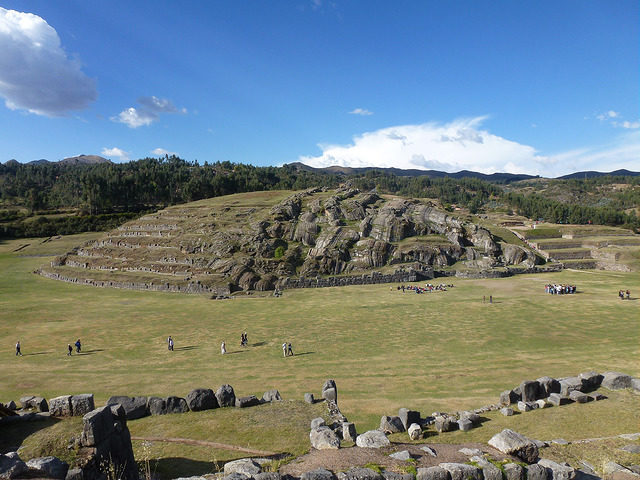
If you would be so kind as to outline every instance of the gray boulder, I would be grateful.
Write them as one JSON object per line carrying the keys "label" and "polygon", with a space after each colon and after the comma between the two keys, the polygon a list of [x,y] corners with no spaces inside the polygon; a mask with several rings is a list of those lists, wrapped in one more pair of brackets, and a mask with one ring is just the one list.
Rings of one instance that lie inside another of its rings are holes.
{"label": "gray boulder", "polygon": [[162,415],[167,414],[166,404],[166,400],[162,398],[156,397],[149,397],[147,403],[147,409],[151,415]]}
{"label": "gray boulder", "polygon": [[532,410],[532,407],[530,403],[529,402],[519,401],[517,405],[518,410],[522,412],[527,412]]}
{"label": "gray boulder", "polygon": [[83,480],[83,470],[80,468],[76,467],[76,468],[69,469],[65,478],[65,480]]}
{"label": "gray boulder", "polygon": [[188,406],[191,411],[199,411],[217,408],[218,404],[216,397],[211,389],[199,388],[191,391],[186,397],[186,401]]}
{"label": "gray boulder", "polygon": [[567,465],[563,465],[547,459],[541,459],[537,464],[543,467],[547,470],[547,476],[552,480],[573,480],[576,475],[576,471],[571,467]]}
{"label": "gray boulder", "polygon": [[148,415],[147,404],[147,397],[112,396],[107,401],[106,405],[110,405],[121,404],[125,410],[128,420],[138,419]]}
{"label": "gray boulder", "polygon": [[[222,476],[222,480],[249,480],[253,479],[253,476],[250,476],[243,473],[235,472],[230,474]],[[189,478],[183,480],[207,480],[203,477],[197,477],[195,479],[193,478]]]}
{"label": "gray boulder", "polygon": [[56,397],[49,400],[49,408],[51,416],[59,417],[63,417],[72,416],[71,398],[70,394],[62,396]]}
{"label": "gray boulder", "polygon": [[254,480],[281,480],[282,476],[277,472],[262,472],[253,476]]}
{"label": "gray boulder", "polygon": [[514,414],[514,410],[508,407],[504,407],[500,409],[500,413],[505,416],[513,416]]}
{"label": "gray boulder", "polygon": [[407,431],[409,436],[411,440],[417,440],[421,438],[422,434],[422,430],[419,424],[415,423],[412,423],[409,427]]}
{"label": "gray boulder", "polygon": [[519,465],[515,463],[506,463],[504,467],[505,480],[525,480],[525,472],[523,468]]}
{"label": "gray boulder", "polygon": [[94,394],[78,394],[76,395],[72,395],[70,399],[72,414],[74,416],[83,416],[87,413],[91,412],[95,409]]}
{"label": "gray boulder", "polygon": [[448,432],[456,430],[458,426],[457,422],[453,418],[441,416],[436,416],[434,423],[436,429],[439,433]]}
{"label": "gray boulder", "polygon": [[227,384],[224,384],[218,388],[215,394],[219,407],[231,407],[235,406],[235,401],[236,397],[232,386]]}
{"label": "gray boulder", "polygon": [[245,458],[225,463],[224,468],[224,472],[225,476],[230,474],[237,473],[243,474],[249,476],[255,475],[261,473],[261,467],[258,463],[253,460],[249,458]]}
{"label": "gray boulder", "polygon": [[332,401],[337,403],[337,387],[335,381],[332,379],[330,379],[325,381],[322,388],[322,398],[328,401]]}
{"label": "gray boulder", "polygon": [[307,403],[311,404],[315,403],[314,395],[311,393],[305,393],[304,396],[304,401]]}
{"label": "gray boulder", "polygon": [[336,480],[335,475],[330,471],[323,468],[319,468],[308,472],[303,473],[300,478],[300,480]]}
{"label": "gray boulder", "polygon": [[394,452],[388,456],[397,460],[406,461],[411,459],[411,456],[408,450],[404,450],[396,452]]}
{"label": "gray boulder", "polygon": [[479,462],[475,459],[478,457],[475,457],[470,460],[477,462],[483,473],[484,480],[503,480],[502,470],[495,465],[490,462],[483,457],[479,457],[485,462]]}
{"label": "gray boulder", "polygon": [[628,388],[632,388],[632,377],[628,375],[622,373],[616,372],[604,372],[601,384],[602,386],[610,390],[615,390]]}
{"label": "gray boulder", "polygon": [[311,420],[311,422],[310,427],[311,425],[311,429],[316,429],[321,427],[326,426],[326,424],[325,420],[321,417],[318,417]]}
{"label": "gray boulder", "polygon": [[589,371],[591,372],[586,372],[579,374],[579,378],[582,380],[583,386],[582,392],[589,392],[598,389],[600,386],[604,377],[604,376],[594,371]]}
{"label": "gray boulder", "polygon": [[545,399],[540,399],[535,402],[537,404],[538,408],[545,408],[549,406],[550,406]]}
{"label": "gray boulder", "polygon": [[526,468],[527,474],[526,476],[527,480],[548,480],[547,471],[545,467],[536,463],[537,464],[528,465]]}
{"label": "gray boulder", "polygon": [[0,454],[0,478],[6,478],[11,479],[17,477],[26,472],[28,468],[26,464],[21,460],[17,452],[10,452],[6,454]]}
{"label": "gray boulder", "polygon": [[547,399],[548,403],[549,403],[555,406],[559,406],[567,404],[572,402],[569,398],[558,393],[552,393]]}
{"label": "gray boulder", "polygon": [[489,444],[503,453],[516,456],[529,464],[534,463],[538,460],[538,447],[532,440],[520,434],[509,429],[504,429],[503,431],[495,435],[489,440]]}
{"label": "gray boulder", "polygon": [[499,403],[502,405],[507,406],[517,402],[521,399],[521,395],[513,390],[506,390],[501,393]]}
{"label": "gray boulder", "polygon": [[405,431],[405,429],[400,418],[396,416],[382,416],[381,418],[380,425],[379,429],[384,432],[389,434],[393,433],[397,433]]}
{"label": "gray boulder", "polygon": [[36,397],[32,395],[27,395],[25,396],[20,397],[19,401],[21,405],[21,408],[24,409],[32,408],[32,406],[31,401]]}
{"label": "gray boulder", "polygon": [[61,479],[65,479],[69,467],[67,463],[53,456],[48,456],[46,457],[41,457],[32,459],[26,462],[26,465],[30,468],[42,473],[46,478]]}
{"label": "gray boulder", "polygon": [[260,405],[260,401],[255,395],[251,395],[249,396],[241,397],[237,397],[236,399],[235,406],[238,408],[245,408]]}
{"label": "gray boulder", "polygon": [[83,416],[83,430],[81,436],[82,445],[88,447],[97,446],[109,437],[114,430],[114,421],[110,406],[103,406],[88,413]]}
{"label": "gray boulder", "polygon": [[459,418],[462,419],[467,419],[471,421],[474,425],[476,425],[480,424],[481,418],[479,415],[474,412],[468,411],[461,411],[463,412],[459,412]]}
{"label": "gray boulder", "polygon": [[345,472],[339,472],[337,475],[338,480],[384,480],[383,476],[372,469],[359,467],[354,467]]}
{"label": "gray boulder", "polygon": [[166,412],[169,414],[181,413],[185,413],[189,411],[187,401],[183,398],[175,396],[170,396],[165,399],[166,408]]}
{"label": "gray boulder", "polygon": [[282,399],[281,395],[277,389],[273,389],[265,392],[264,393],[262,397],[262,401],[265,402],[281,401]]}
{"label": "gray boulder", "polygon": [[450,480],[451,478],[449,472],[443,468],[439,466],[432,466],[434,467],[422,468],[418,468],[417,473],[416,480]]}
{"label": "gray boulder", "polygon": [[382,475],[385,480],[414,480],[414,475],[410,473],[399,473],[386,470],[382,470]]}
{"label": "gray boulder", "polygon": [[561,389],[560,382],[556,379],[548,376],[544,376],[536,380],[539,384],[542,390],[544,390],[544,397],[548,397],[552,393],[560,393]]}
{"label": "gray boulder", "polygon": [[544,392],[539,383],[540,382],[527,380],[520,383],[521,400],[525,402],[532,402],[544,396]]}
{"label": "gray boulder", "polygon": [[430,447],[425,445],[426,446],[421,447],[420,449],[429,455],[433,457],[436,457],[437,455],[436,451]]}
{"label": "gray boulder", "polygon": [[470,419],[466,418],[462,418],[457,421],[458,427],[458,429],[465,432],[471,430],[473,427],[473,423]]}
{"label": "gray boulder", "polygon": [[390,445],[390,442],[386,435],[380,430],[372,430],[364,433],[358,436],[356,440],[356,446],[363,448],[381,448]]}
{"label": "gray boulder", "polygon": [[342,436],[344,441],[348,441],[355,442],[357,437],[357,434],[355,424],[352,422],[342,422]]}
{"label": "gray boulder", "polygon": [[581,378],[577,377],[569,377],[558,380],[560,381],[560,394],[564,396],[569,396],[570,392],[575,390],[582,391],[583,386]]}
{"label": "gray boulder", "polygon": [[478,468],[474,466],[466,464],[456,463],[441,463],[440,467],[450,473],[451,480],[483,480],[482,471]]}
{"label": "gray boulder", "polygon": [[589,401],[593,400],[590,396],[583,393],[579,391],[575,391],[570,392],[569,397],[569,398],[575,402],[580,403],[586,403]]}
{"label": "gray boulder", "polygon": [[334,431],[329,428],[325,426],[326,427],[321,427],[311,430],[309,435],[311,444],[312,447],[319,450],[330,449],[338,449],[340,446],[340,440]]}
{"label": "gray boulder", "polygon": [[7,402],[5,406],[10,410],[14,410],[13,411],[17,410],[17,406],[15,402],[16,401],[10,400],[11,401]]}
{"label": "gray boulder", "polygon": [[404,408],[400,408],[398,412],[398,416],[403,424],[404,430],[407,430],[411,424],[416,423],[420,423],[420,412],[411,410]]}

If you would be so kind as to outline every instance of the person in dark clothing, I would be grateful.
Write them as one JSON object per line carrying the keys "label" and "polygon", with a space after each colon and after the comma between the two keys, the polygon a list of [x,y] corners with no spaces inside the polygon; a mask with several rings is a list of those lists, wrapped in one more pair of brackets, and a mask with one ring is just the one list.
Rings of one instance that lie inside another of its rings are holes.
{"label": "person in dark clothing", "polygon": [[16,348],[16,352],[15,355],[18,356],[22,356],[21,349],[20,341],[18,340],[15,347]]}
{"label": "person in dark clothing", "polygon": [[79,353],[81,352],[81,343],[80,339],[77,339],[76,343],[75,341],[76,352]]}
{"label": "person in dark clothing", "polygon": [[70,356],[72,355],[73,348],[72,348],[71,344],[68,344],[68,351],[67,355]]}
{"label": "person in dark clothing", "polygon": [[288,350],[287,355],[292,356],[294,355],[292,349],[292,344],[290,343],[288,343]]}

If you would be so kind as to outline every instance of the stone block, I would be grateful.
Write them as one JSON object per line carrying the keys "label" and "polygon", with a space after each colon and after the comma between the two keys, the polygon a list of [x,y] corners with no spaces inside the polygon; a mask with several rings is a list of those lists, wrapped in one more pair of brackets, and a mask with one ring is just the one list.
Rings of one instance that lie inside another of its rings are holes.
{"label": "stone block", "polygon": [[526,476],[527,480],[548,480],[547,475],[547,471],[545,467],[536,463],[537,464],[528,465],[526,468]]}
{"label": "stone block", "polygon": [[51,415],[57,417],[67,417],[72,415],[71,399],[71,395],[65,395],[56,397],[49,400],[49,410]]}
{"label": "stone block", "polygon": [[109,405],[121,404],[125,410],[128,421],[144,417],[148,415],[147,404],[147,397],[112,396],[108,399],[106,404]]}
{"label": "stone block", "polygon": [[315,403],[314,395],[311,393],[305,393],[304,396],[304,401],[307,403],[311,404]]}
{"label": "stone block", "polygon": [[471,430],[473,427],[473,422],[467,418],[462,418],[464,419],[460,419],[457,421],[458,427],[458,429],[465,432]]}
{"label": "stone block", "polygon": [[524,477],[525,472],[523,468],[519,465],[515,463],[508,463],[504,465],[505,480],[525,480],[525,475]]}
{"label": "stone block", "polygon": [[390,445],[390,442],[386,435],[380,430],[372,430],[364,433],[358,436],[356,440],[356,446],[364,448],[381,448]]}
{"label": "stone block", "polygon": [[186,397],[187,405],[191,411],[199,411],[217,408],[218,407],[218,403],[213,391],[211,389],[199,388],[191,391]]}
{"label": "stone block", "polygon": [[323,468],[319,468],[308,472],[303,473],[300,478],[300,480],[336,480],[335,475],[330,471]]}
{"label": "stone block", "polygon": [[600,387],[604,376],[594,371],[580,373],[578,377],[582,380],[583,386],[582,392],[588,392],[596,390]]}
{"label": "stone block", "polygon": [[571,403],[572,401],[567,397],[557,393],[552,393],[547,399],[548,403],[549,403],[555,406],[565,405]]}
{"label": "stone block", "polygon": [[517,402],[521,399],[521,395],[513,390],[506,390],[501,393],[499,403],[502,405],[507,406]]}
{"label": "stone block", "polygon": [[569,377],[560,379],[560,394],[564,396],[569,396],[570,392],[575,390],[582,391],[583,386],[582,381],[583,380],[576,376],[574,377]]}
{"label": "stone block", "polygon": [[189,411],[188,405],[185,399],[180,397],[174,396],[170,396],[165,399],[166,406],[166,410],[168,414],[172,414],[185,413]]}
{"label": "stone block", "polygon": [[434,422],[435,427],[439,434],[440,433],[454,431],[458,428],[458,424],[453,418],[441,416],[436,416]]}
{"label": "stone block", "polygon": [[310,439],[311,446],[316,449],[320,450],[329,449],[338,449],[340,446],[340,440],[336,433],[326,426],[322,426],[311,430],[309,435]]}
{"label": "stone block", "polygon": [[422,430],[419,424],[415,423],[412,423],[409,427],[407,431],[409,436],[411,440],[417,440],[421,438],[422,436]]}
{"label": "stone block", "polygon": [[632,377],[628,375],[622,373],[616,372],[604,372],[601,384],[602,386],[610,390],[615,390],[628,388],[632,388]]}
{"label": "stone block", "polygon": [[382,416],[381,418],[380,425],[379,429],[386,433],[397,433],[405,431],[405,429],[400,418],[396,416]]}
{"label": "stone block", "polygon": [[583,393],[579,391],[575,391],[570,392],[569,397],[569,398],[575,402],[580,403],[586,403],[589,401],[593,400],[590,396]]}
{"label": "stone block", "polygon": [[162,398],[156,397],[149,397],[147,403],[147,408],[151,416],[152,415],[162,415],[167,414],[166,404],[166,400]]}
{"label": "stone block", "polygon": [[234,390],[232,386],[227,384],[224,384],[218,388],[215,395],[217,400],[220,407],[231,407],[235,406],[235,399],[236,399]]}
{"label": "stone block", "polygon": [[521,400],[525,402],[532,402],[540,398],[544,397],[544,390],[541,386],[539,382],[535,381],[526,380],[520,384]]}
{"label": "stone block", "polygon": [[420,412],[411,410],[404,408],[400,408],[398,412],[398,416],[402,423],[405,430],[407,430],[412,423],[420,423]]}
{"label": "stone block", "polygon": [[561,389],[560,382],[556,379],[548,376],[544,376],[536,380],[544,391],[545,392],[544,397],[548,397],[552,393],[560,393]]}
{"label": "stone block", "polygon": [[83,416],[87,413],[91,412],[95,409],[94,396],[93,394],[80,394],[76,395],[72,395],[70,400],[71,404],[72,416]]}
{"label": "stone block", "polygon": [[509,429],[504,429],[503,431],[495,435],[489,440],[489,444],[503,453],[507,454],[514,455],[528,463],[535,463],[538,459],[538,447],[532,440],[520,434]]}
{"label": "stone block", "polygon": [[451,480],[451,477],[448,471],[443,468],[439,466],[432,466],[434,467],[422,468],[418,468],[416,478],[416,480]]}
{"label": "stone block", "polygon": [[482,470],[474,466],[466,464],[456,463],[441,463],[439,466],[449,472],[451,480],[483,480]]}
{"label": "stone block", "polygon": [[238,408],[245,408],[260,405],[260,400],[254,395],[249,395],[251,396],[237,397],[236,399],[235,406]]}
{"label": "stone block", "polygon": [[337,475],[338,480],[384,480],[384,477],[379,473],[371,469],[362,467],[355,467],[350,469],[345,472],[339,472]]}
{"label": "stone block", "polygon": [[500,409],[500,413],[505,416],[513,416],[514,414],[514,410],[508,407],[504,407]]}
{"label": "stone block", "polygon": [[114,428],[113,423],[113,417],[109,406],[105,406],[94,410],[88,413],[83,416],[83,431],[81,437],[81,442],[82,446],[90,447],[97,446],[109,437],[112,433]]}
{"label": "stone block", "polygon": [[49,456],[45,457],[41,457],[32,459],[26,462],[26,465],[31,469],[37,470],[47,478],[64,480],[66,476],[69,467],[67,463],[53,456]]}
{"label": "stone block", "polygon": [[325,420],[321,417],[318,417],[311,420],[311,422],[310,427],[311,425],[311,429],[316,429],[321,427],[326,426],[326,424]]}
{"label": "stone block", "polygon": [[261,473],[261,466],[251,458],[245,458],[225,463],[224,468],[224,472],[225,476],[235,473],[238,473],[246,475],[249,477]]}
{"label": "stone block", "polygon": [[265,402],[281,401],[282,399],[281,395],[277,389],[273,389],[265,392],[264,393],[262,397],[262,401]]}

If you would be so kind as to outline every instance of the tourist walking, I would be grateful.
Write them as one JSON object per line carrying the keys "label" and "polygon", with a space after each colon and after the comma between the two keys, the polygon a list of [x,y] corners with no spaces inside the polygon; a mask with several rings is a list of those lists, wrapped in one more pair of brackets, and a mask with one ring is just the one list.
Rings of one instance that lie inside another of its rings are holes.
{"label": "tourist walking", "polygon": [[169,336],[167,340],[168,346],[168,350],[170,351],[174,351],[174,342],[171,336]]}
{"label": "tourist walking", "polygon": [[286,357],[287,355],[287,344],[286,342],[282,344],[283,356]]}
{"label": "tourist walking", "polygon": [[68,344],[68,351],[67,356],[72,356],[72,353],[73,349],[71,345],[72,344]]}
{"label": "tourist walking", "polygon": [[291,356],[293,356],[294,355],[292,349],[292,345],[290,342],[288,345],[288,350],[287,354]]}
{"label": "tourist walking", "polygon": [[224,341],[223,341],[221,345],[221,354],[223,355],[227,353],[226,350],[226,345]]}
{"label": "tourist walking", "polygon": [[75,341],[76,352],[79,353],[81,352],[81,343],[80,339],[77,339],[76,343]]}
{"label": "tourist walking", "polygon": [[16,351],[15,355],[18,356],[22,356],[21,349],[20,341],[18,340],[15,346]]}

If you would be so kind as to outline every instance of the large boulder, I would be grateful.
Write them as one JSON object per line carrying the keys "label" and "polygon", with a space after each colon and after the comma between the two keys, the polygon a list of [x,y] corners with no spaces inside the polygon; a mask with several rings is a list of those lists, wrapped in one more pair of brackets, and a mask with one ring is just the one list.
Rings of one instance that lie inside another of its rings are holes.
{"label": "large boulder", "polygon": [[525,480],[525,471],[522,466],[515,463],[506,463],[504,467],[505,480]]}
{"label": "large boulder", "polygon": [[322,393],[321,395],[323,399],[337,403],[338,394],[337,393],[337,387],[335,382],[332,378],[324,382],[322,389]]}
{"label": "large boulder", "polygon": [[114,429],[114,421],[110,406],[103,406],[88,413],[83,416],[83,429],[81,437],[81,442],[83,446],[91,447],[99,445],[111,435]]}
{"label": "large boulder", "polygon": [[382,416],[381,418],[380,425],[379,429],[385,433],[391,434],[392,433],[397,433],[405,431],[405,429],[401,420],[400,417],[394,416]]}
{"label": "large boulder", "polygon": [[544,391],[541,387],[540,383],[536,381],[527,380],[520,383],[521,400],[524,402],[532,402],[536,400],[545,396]]}
{"label": "large boulder", "polygon": [[457,421],[453,418],[439,415],[435,417],[434,425],[439,434],[440,433],[454,431],[458,428]]}
{"label": "large boulder", "polygon": [[345,472],[339,472],[337,475],[338,480],[384,480],[384,477],[379,473],[369,468],[359,467],[354,467]]}
{"label": "large boulder", "polygon": [[312,419],[310,424],[312,430],[315,429],[326,426],[326,423],[323,417],[317,417],[313,419]]}
{"label": "large boulder", "polygon": [[255,395],[251,395],[249,396],[241,397],[237,397],[236,399],[235,406],[239,408],[243,408],[260,405],[260,401]]}
{"label": "large boulder", "polygon": [[156,397],[149,397],[147,403],[147,409],[151,415],[162,415],[167,414],[166,404],[166,400],[162,398]]}
{"label": "large boulder", "polygon": [[186,397],[187,405],[191,411],[199,411],[217,408],[218,407],[218,403],[213,391],[211,389],[199,388],[191,391]]}
{"label": "large boulder", "polygon": [[262,397],[262,401],[265,402],[281,401],[282,399],[281,395],[277,389],[273,389],[265,392],[264,393]]}
{"label": "large boulder", "polygon": [[39,472],[46,478],[59,479],[65,479],[69,467],[67,463],[53,456],[49,456],[45,457],[41,457],[32,459],[26,462],[26,465],[31,469],[37,470]]}
{"label": "large boulder", "polygon": [[583,386],[583,392],[589,392],[595,390],[597,390],[600,386],[604,377],[604,376],[594,371],[590,371],[579,374],[579,378],[582,380]]}
{"label": "large boulder", "polygon": [[6,454],[0,454],[0,478],[6,478],[11,479],[19,476],[25,472],[28,468],[26,464],[21,460],[17,452],[10,452]]}
{"label": "large boulder", "polygon": [[189,411],[189,408],[186,399],[180,397],[174,396],[170,396],[165,399],[166,409],[167,414],[181,413],[185,413]]}
{"label": "large boulder", "polygon": [[348,441],[355,442],[357,437],[357,433],[355,425],[353,422],[342,422],[342,437],[344,441]]}
{"label": "large boulder", "polygon": [[575,469],[567,465],[562,465],[548,459],[541,459],[538,464],[546,469],[548,478],[555,480],[572,480],[576,477],[576,473]]}
{"label": "large boulder", "polygon": [[432,466],[434,467],[422,468],[418,468],[416,478],[416,480],[450,480],[450,475],[448,471],[443,468],[439,466]]}
{"label": "large boulder", "polygon": [[526,476],[527,480],[548,480],[547,469],[542,465],[537,464],[528,465],[526,468]]}
{"label": "large boulder", "polygon": [[504,406],[508,406],[521,400],[521,394],[513,390],[505,390],[500,395],[499,403]]}
{"label": "large boulder", "polygon": [[556,379],[548,376],[544,376],[536,380],[540,385],[541,389],[544,390],[544,397],[548,397],[552,393],[560,393],[561,389],[560,382]]}
{"label": "large boulder", "polygon": [[409,436],[411,440],[417,440],[421,438],[422,434],[422,430],[419,424],[416,423],[412,423],[409,427],[407,431]]}
{"label": "large boulder", "polygon": [[329,428],[330,427],[323,426],[316,428],[311,430],[309,435],[311,444],[312,447],[319,450],[330,449],[338,449],[340,446],[340,440],[334,431]]}
{"label": "large boulder", "polygon": [[439,466],[445,470],[450,473],[451,480],[483,480],[482,470],[474,466],[466,464],[456,463],[441,463]]}
{"label": "large boulder", "polygon": [[63,417],[72,416],[71,395],[64,395],[62,396],[56,397],[49,400],[49,410],[51,416],[59,417]]}
{"label": "large boulder", "polygon": [[574,377],[570,377],[564,378],[559,380],[560,384],[560,394],[565,396],[569,395],[571,391],[576,391],[574,390],[582,391],[583,386],[582,381],[583,380],[576,376]]}
{"label": "large boulder", "polygon": [[489,444],[503,453],[516,456],[529,464],[534,463],[538,460],[538,448],[535,442],[525,436],[513,431],[509,429],[504,429],[503,431],[495,435],[489,440]]}
{"label": "large boulder", "polygon": [[147,408],[147,397],[112,396],[107,401],[106,405],[112,405],[121,404],[125,410],[126,414],[128,420],[138,419],[146,416],[149,414]]}
{"label": "large boulder", "polygon": [[405,430],[408,430],[409,426],[414,423],[420,423],[420,412],[411,410],[404,408],[400,408],[398,412],[398,416],[401,420]]}
{"label": "large boulder", "polygon": [[253,460],[249,458],[245,458],[225,463],[224,468],[224,472],[225,476],[235,473],[238,473],[246,475],[249,477],[261,473],[261,467],[258,463]]}
{"label": "large boulder", "polygon": [[364,433],[358,436],[356,440],[356,446],[364,448],[381,448],[390,445],[390,442],[386,435],[380,430],[372,430]]}
{"label": "large boulder", "polygon": [[83,416],[87,413],[91,412],[95,409],[94,394],[78,394],[76,395],[72,395],[70,400],[71,404],[72,416]]}
{"label": "large boulder", "polygon": [[314,470],[306,472],[301,475],[300,480],[336,480],[335,475],[330,471],[323,468],[319,468]]}
{"label": "large boulder", "polygon": [[632,377],[628,375],[622,373],[616,372],[604,372],[601,384],[602,386],[608,389],[613,390],[623,389],[632,387]]}
{"label": "large boulder", "polygon": [[218,388],[215,394],[217,400],[220,407],[231,407],[235,406],[235,401],[236,399],[233,387],[227,384],[224,384]]}

